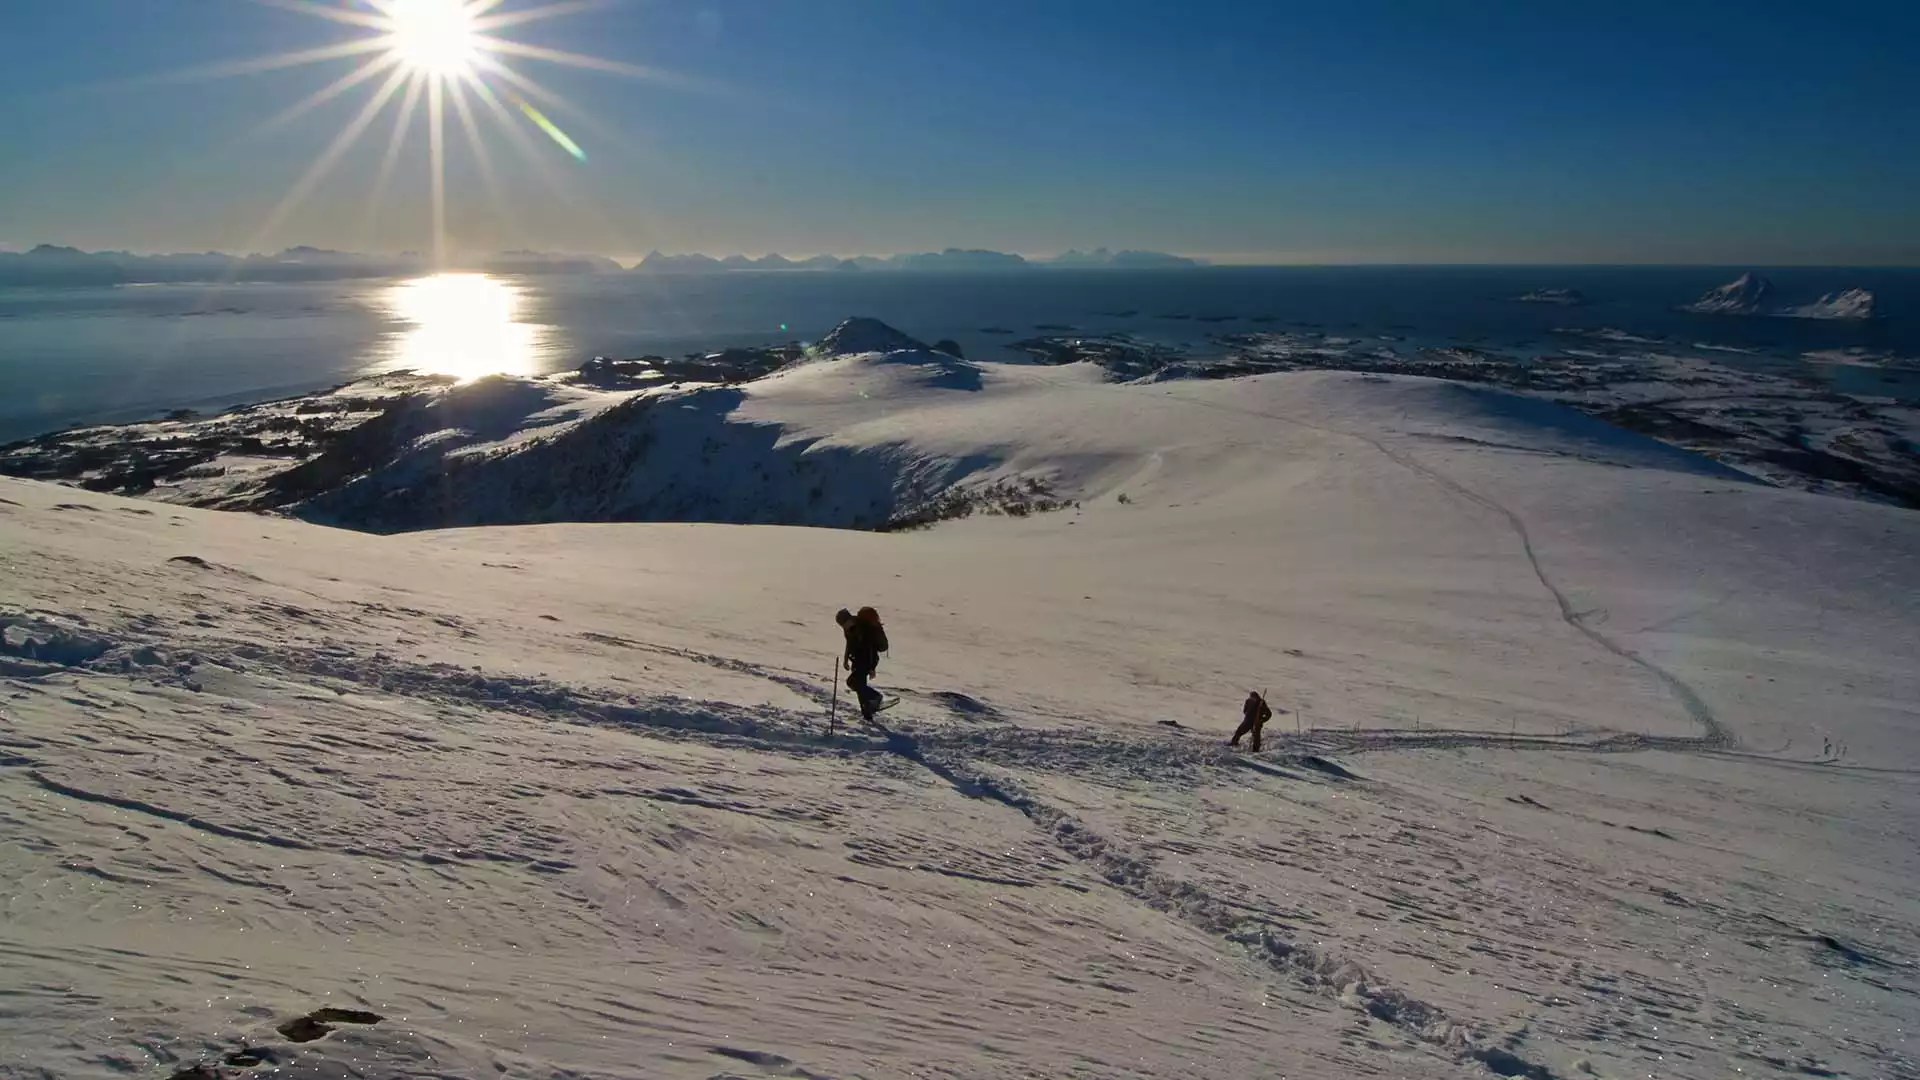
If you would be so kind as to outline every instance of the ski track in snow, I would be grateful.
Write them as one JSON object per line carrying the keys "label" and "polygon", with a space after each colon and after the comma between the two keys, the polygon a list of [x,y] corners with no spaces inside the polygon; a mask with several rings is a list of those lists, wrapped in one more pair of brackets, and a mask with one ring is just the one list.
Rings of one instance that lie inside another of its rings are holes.
{"label": "ski track in snow", "polygon": [[[1500,526],[1462,549],[1510,544],[1575,639],[1541,643],[1566,695],[1647,693],[1553,728],[1505,728],[1505,716],[1548,691],[1487,687],[1485,725],[1375,721],[1289,732],[1277,718],[1258,758],[1229,751],[1214,733],[1073,713],[1064,694],[1107,701],[1097,608],[1053,629],[1065,656],[1052,670],[1016,667],[1029,639],[983,640],[957,619],[942,647],[971,651],[978,682],[896,681],[887,734],[825,732],[836,673],[742,617],[777,623],[779,566],[698,603],[673,590],[732,543],[761,558],[792,534],[647,533],[705,548],[689,563],[667,539],[627,564],[632,592],[604,598],[589,533],[501,530],[456,537],[442,554],[298,525],[195,513],[106,520],[126,503],[8,482],[0,524],[0,592],[0,863],[10,875],[0,940],[0,1075],[111,1075],[205,1064],[203,1075],[368,1076],[1524,1076],[1920,1076],[1905,1035],[1920,988],[1910,758],[1849,759],[1843,715],[1818,757],[1753,749],[1755,728],[1734,726],[1763,694],[1729,680],[1744,659],[1649,657],[1639,645],[1754,594],[1731,586],[1648,602],[1565,582],[1562,559],[1599,578],[1597,556],[1551,546],[1546,520],[1458,471],[1532,453],[1491,433],[1434,464],[1379,432],[1180,393],[1160,397],[1367,445],[1395,469]],[[885,577],[874,548],[819,566],[807,550],[795,595]],[[1117,557],[1088,519],[1024,523],[1086,561]],[[1176,446],[1129,462],[1106,490],[1152,491],[1184,466]],[[1144,663],[1123,673],[1134,691],[1218,678]],[[1898,699],[1899,673],[1852,673],[1866,710]],[[952,551],[939,528],[914,544],[938,589]],[[376,1019],[289,1029],[323,1005]],[[1624,470],[1566,455],[1564,468],[1595,485]],[[1290,637],[1343,668],[1329,631]],[[1656,718],[1656,684],[1699,732]],[[1621,636],[1593,626],[1603,609],[1644,630]],[[1008,571],[990,547],[974,593]],[[1054,608],[1100,583],[1049,585]],[[1107,522],[1178,522],[1118,506]],[[1517,620],[1545,601],[1498,594]],[[1134,613],[1174,619],[1144,590]],[[620,610],[659,589],[658,611]],[[1382,625],[1411,609],[1376,600]],[[1391,482],[1356,465],[1350,484]],[[1034,669],[1082,683],[1055,690]]]}
{"label": "ski track in snow", "polygon": [[[1737,743],[1697,692],[1683,680],[1591,626],[1544,569],[1525,520],[1507,506],[1464,485],[1406,452],[1396,451],[1381,440],[1349,430],[1307,422],[1294,417],[1234,407],[1215,402],[1187,402],[1202,407],[1238,411],[1264,419],[1355,439],[1369,446],[1394,463],[1469,502],[1503,516],[1519,541],[1532,571],[1542,587],[1553,597],[1564,623],[1612,653],[1635,664],[1657,677],[1703,731],[1702,746],[1733,748]],[[1691,740],[1659,740],[1661,747],[1676,750],[1691,745]],[[1528,453],[1526,448],[1504,447]]]}

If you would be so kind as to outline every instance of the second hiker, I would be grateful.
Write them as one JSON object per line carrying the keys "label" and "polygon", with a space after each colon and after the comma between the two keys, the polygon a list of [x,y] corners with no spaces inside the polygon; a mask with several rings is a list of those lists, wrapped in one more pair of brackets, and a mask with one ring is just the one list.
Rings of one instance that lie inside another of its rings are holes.
{"label": "second hiker", "polygon": [[1230,740],[1230,745],[1238,746],[1242,737],[1251,734],[1251,751],[1256,753],[1260,751],[1262,743],[1262,726],[1272,718],[1273,712],[1258,692],[1251,692],[1243,706],[1243,721]]}
{"label": "second hiker", "polygon": [[863,721],[870,721],[883,706],[883,695],[869,685],[869,680],[877,668],[880,654],[888,650],[888,643],[884,627],[876,610],[870,606],[861,608],[857,615],[842,607],[835,616],[845,635],[844,665],[850,671],[846,683],[857,694]]}

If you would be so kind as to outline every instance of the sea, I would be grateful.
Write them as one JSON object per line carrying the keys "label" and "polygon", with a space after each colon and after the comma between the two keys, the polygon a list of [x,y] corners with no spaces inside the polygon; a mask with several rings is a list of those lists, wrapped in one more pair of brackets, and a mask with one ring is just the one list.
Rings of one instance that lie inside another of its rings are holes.
{"label": "sea", "polygon": [[[1265,330],[1394,341],[1400,347],[1471,345],[1522,360],[1581,344],[1565,331],[1616,331],[1733,365],[1798,372],[1841,392],[1920,402],[1920,269],[1681,267],[1228,267],[1140,272],[1043,270],[980,274],[745,271],[687,276],[633,273],[533,276],[444,275],[404,280],[0,288],[0,444],[75,424],[133,421],[187,408],[203,411],[306,392],[400,367],[472,378],[490,373],[541,374],[570,369],[595,356],[683,355],[733,347],[815,340],[847,316],[873,316],[926,341],[954,340],[970,358],[1016,359],[1011,342],[1039,335],[1118,334],[1198,352],[1221,351],[1216,336]],[[1771,279],[1781,305],[1807,303],[1845,288],[1871,289],[1884,316],[1868,321],[1697,315],[1676,309],[1747,269]],[[1544,288],[1577,289],[1588,301],[1579,307],[1514,302],[1516,296]]]}

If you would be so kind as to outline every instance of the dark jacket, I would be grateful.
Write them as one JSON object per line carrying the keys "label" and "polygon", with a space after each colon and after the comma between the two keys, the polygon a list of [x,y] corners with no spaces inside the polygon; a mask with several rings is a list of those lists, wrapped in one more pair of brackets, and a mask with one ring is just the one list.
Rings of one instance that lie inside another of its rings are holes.
{"label": "dark jacket", "polygon": [[1264,723],[1271,720],[1273,715],[1271,709],[1259,694],[1254,693],[1249,695],[1243,707],[1243,718],[1248,723]]}

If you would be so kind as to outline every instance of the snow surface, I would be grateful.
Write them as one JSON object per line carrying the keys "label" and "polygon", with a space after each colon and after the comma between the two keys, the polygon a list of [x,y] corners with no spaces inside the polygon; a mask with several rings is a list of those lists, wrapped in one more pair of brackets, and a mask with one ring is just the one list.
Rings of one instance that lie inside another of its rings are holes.
{"label": "snow surface", "polygon": [[[533,525],[380,536],[0,479],[0,866],[6,874],[0,1071],[17,1076],[165,1075],[193,1066],[294,1077],[1914,1076],[1920,881],[1920,514],[1750,484],[1723,467],[1546,402],[1433,380],[1313,371],[1209,382],[1107,383],[1095,367],[988,366],[913,350],[813,361],[727,393],[731,426],[849,463],[1046,481],[1079,507],[898,533],[708,524]],[[825,730],[839,605],[877,604],[894,642],[877,682],[900,697],[890,736]],[[514,415],[582,426],[633,399],[686,410],[688,395],[539,397],[496,389],[472,398],[472,438],[508,442]],[[1283,708],[1258,759],[1222,746],[1249,687]],[[329,1005],[381,1016],[296,1044],[279,1027]],[[464,441],[463,455],[531,461]]]}

